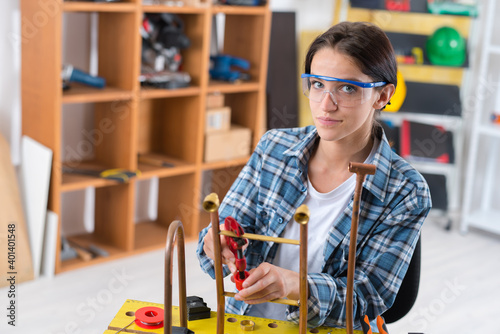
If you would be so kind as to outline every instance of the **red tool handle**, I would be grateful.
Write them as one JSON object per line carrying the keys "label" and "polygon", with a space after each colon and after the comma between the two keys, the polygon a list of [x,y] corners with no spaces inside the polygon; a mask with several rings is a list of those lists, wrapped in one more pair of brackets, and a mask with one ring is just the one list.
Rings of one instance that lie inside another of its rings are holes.
{"label": "red tool handle", "polygon": [[233,278],[237,289],[240,290],[242,289],[242,284],[249,274],[246,270],[246,259],[243,254],[242,248],[248,243],[247,239],[238,238],[244,234],[244,231],[240,224],[232,217],[228,216],[224,221],[225,229],[234,233],[238,236],[236,237],[225,236],[226,243],[235,256],[235,263],[237,271],[233,274]]}

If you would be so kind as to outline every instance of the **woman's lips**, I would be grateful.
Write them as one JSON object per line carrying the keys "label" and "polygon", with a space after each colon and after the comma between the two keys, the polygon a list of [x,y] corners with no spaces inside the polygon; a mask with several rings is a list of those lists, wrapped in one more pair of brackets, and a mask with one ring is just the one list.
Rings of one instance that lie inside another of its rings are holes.
{"label": "woman's lips", "polygon": [[329,126],[334,125],[341,123],[341,121],[339,120],[334,119],[326,117],[317,117],[318,121],[323,125]]}

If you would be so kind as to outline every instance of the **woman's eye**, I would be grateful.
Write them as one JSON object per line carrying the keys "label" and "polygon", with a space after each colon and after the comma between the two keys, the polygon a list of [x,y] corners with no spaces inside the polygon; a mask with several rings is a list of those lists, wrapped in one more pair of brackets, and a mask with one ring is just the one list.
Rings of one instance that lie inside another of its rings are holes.
{"label": "woman's eye", "polygon": [[341,87],[341,91],[344,93],[346,93],[350,94],[355,93],[357,89],[355,89],[357,88],[351,85],[344,85]]}
{"label": "woman's eye", "polygon": [[317,81],[312,81],[311,83],[311,87],[312,87],[316,89],[323,89],[324,85],[321,82]]}

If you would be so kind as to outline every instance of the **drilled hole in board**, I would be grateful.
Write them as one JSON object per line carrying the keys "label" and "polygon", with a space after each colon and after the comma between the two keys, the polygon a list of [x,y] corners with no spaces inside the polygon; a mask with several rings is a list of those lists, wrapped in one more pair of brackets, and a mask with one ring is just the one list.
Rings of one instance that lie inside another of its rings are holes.
{"label": "drilled hole in board", "polygon": [[126,311],[126,316],[127,316],[131,317],[135,315],[135,312],[133,311],[128,311],[127,313]]}
{"label": "drilled hole in board", "polygon": [[232,317],[231,317],[227,319],[228,322],[233,323],[237,321],[237,319]]}
{"label": "drilled hole in board", "polygon": [[310,333],[319,333],[319,330],[315,328],[313,329],[312,330],[311,328]]}
{"label": "drilled hole in board", "polygon": [[268,327],[273,328],[277,328],[278,326],[278,324],[274,323],[270,323],[269,322]]}

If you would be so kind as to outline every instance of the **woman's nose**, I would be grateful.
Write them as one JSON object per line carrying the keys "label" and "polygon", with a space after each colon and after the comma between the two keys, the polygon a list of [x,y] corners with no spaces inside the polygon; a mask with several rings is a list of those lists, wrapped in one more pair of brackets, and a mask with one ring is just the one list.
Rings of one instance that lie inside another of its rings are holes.
{"label": "woman's nose", "polygon": [[328,91],[325,90],[323,93],[321,104],[322,109],[327,110],[333,109],[337,109],[338,107],[338,105],[335,97],[332,92]]}

